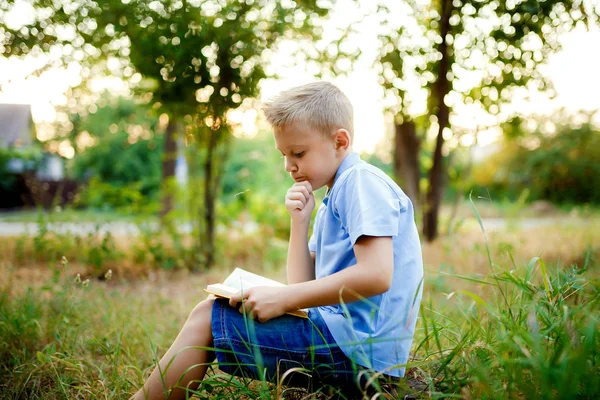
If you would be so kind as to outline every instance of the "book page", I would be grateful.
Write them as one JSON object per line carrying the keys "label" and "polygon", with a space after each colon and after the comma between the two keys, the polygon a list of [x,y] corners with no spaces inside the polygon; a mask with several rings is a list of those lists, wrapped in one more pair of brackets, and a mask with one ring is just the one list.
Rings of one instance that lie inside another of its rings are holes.
{"label": "book page", "polygon": [[[223,283],[210,284],[204,289],[207,293],[215,295],[219,297],[229,298],[243,289],[247,289],[258,286],[287,286],[282,283],[244,270],[240,268],[236,268],[225,280]],[[286,313],[288,314],[304,318],[308,318],[308,310],[306,309],[291,311]]]}
{"label": "book page", "polygon": [[236,292],[241,290],[246,289],[257,286],[286,286],[281,283],[276,281],[244,270],[240,268],[236,268],[225,280],[223,284],[232,288],[236,290]]}

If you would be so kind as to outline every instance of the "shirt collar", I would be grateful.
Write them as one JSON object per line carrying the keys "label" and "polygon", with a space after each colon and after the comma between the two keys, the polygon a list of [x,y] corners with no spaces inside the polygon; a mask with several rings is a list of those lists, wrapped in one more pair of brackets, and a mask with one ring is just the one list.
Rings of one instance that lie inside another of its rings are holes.
{"label": "shirt collar", "polygon": [[[341,175],[344,172],[355,165],[362,162],[358,153],[352,152],[346,156],[338,168],[334,180],[332,187],[333,188],[338,179]],[[331,187],[327,192],[324,202],[327,203],[328,198],[331,191]]]}

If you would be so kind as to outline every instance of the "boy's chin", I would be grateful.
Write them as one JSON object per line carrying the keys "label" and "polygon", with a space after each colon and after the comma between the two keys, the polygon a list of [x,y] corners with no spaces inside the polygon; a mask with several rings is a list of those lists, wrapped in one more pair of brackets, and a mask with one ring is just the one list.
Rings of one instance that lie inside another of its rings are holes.
{"label": "boy's chin", "polygon": [[326,185],[324,184],[319,183],[315,184],[312,182],[310,182],[312,187],[313,191],[316,191],[320,189]]}

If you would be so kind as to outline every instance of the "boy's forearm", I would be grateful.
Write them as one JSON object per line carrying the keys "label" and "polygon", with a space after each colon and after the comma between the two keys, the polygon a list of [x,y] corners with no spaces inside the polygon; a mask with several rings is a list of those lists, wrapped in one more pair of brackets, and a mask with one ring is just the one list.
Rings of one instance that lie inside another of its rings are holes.
{"label": "boy's forearm", "polygon": [[314,264],[308,248],[308,238],[309,222],[297,222],[292,220],[291,224],[290,237],[287,260],[287,272],[288,284],[293,284],[313,280],[315,277]]}
{"label": "boy's forearm", "polygon": [[288,287],[289,296],[287,296],[288,305],[287,309],[292,310],[344,303],[348,303],[360,300],[380,294],[388,290],[390,286],[390,281],[385,278],[385,274],[375,270],[367,268],[362,265],[355,265],[341,271],[323,278],[306,282],[298,283]]}

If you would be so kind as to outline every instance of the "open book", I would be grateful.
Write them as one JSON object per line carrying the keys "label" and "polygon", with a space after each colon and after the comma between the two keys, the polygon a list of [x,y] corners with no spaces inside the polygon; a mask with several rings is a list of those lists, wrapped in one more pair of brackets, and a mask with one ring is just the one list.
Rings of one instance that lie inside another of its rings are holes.
{"label": "open book", "polygon": [[[244,290],[258,286],[285,286],[284,284],[279,282],[244,270],[240,268],[236,268],[224,281],[223,283],[219,283],[207,285],[205,292],[212,294],[218,297],[228,298],[242,290]],[[291,311],[286,314],[288,314],[304,318],[308,318],[307,310],[302,309],[295,311]]]}

